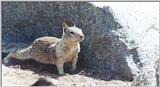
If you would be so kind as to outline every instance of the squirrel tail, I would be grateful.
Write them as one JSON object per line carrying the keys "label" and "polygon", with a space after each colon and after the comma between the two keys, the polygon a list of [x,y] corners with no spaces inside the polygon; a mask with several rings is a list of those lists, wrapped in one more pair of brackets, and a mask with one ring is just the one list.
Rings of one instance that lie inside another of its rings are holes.
{"label": "squirrel tail", "polygon": [[15,58],[16,59],[25,60],[31,58],[31,54],[30,56],[31,52],[30,54],[32,47],[33,46],[30,46],[26,48],[18,51],[14,53],[11,53],[11,57]]}
{"label": "squirrel tail", "polygon": [[22,60],[30,59],[31,57],[30,53],[32,48],[30,45],[29,47],[28,47],[25,49],[17,51],[13,50],[3,59],[3,63],[5,64],[9,64],[10,63],[10,59],[13,58],[17,59]]}

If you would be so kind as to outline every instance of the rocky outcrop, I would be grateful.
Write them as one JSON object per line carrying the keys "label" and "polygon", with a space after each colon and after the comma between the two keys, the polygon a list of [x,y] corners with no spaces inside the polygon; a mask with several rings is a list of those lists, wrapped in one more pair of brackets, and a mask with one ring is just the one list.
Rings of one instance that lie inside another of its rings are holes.
{"label": "rocky outcrop", "polygon": [[124,3],[108,3],[112,9],[114,13],[113,12],[114,16],[123,27],[113,32],[120,37],[122,42],[124,42],[128,49],[130,49],[129,54],[130,55],[126,56],[127,62],[129,66],[132,70],[132,73],[134,73],[134,78],[133,85],[140,86],[160,86],[156,83],[158,82],[157,78],[159,78],[158,64],[158,63],[155,62],[159,59],[159,20],[159,4],[157,3],[133,3],[128,2]]}
{"label": "rocky outcrop", "polygon": [[[79,69],[84,69],[88,76],[97,79],[106,80],[104,81],[113,80],[133,81],[134,79],[133,85],[151,85],[148,83],[143,83],[146,81],[144,77],[147,75],[144,70],[145,62],[142,63],[143,59],[150,58],[143,55],[150,53],[145,49],[141,49],[138,43],[137,46],[137,39],[131,39],[133,40],[128,39],[132,32],[129,32],[125,29],[130,29],[129,27],[121,25],[115,18],[110,8],[110,7],[99,8],[87,2],[2,2],[2,50],[3,54],[9,53],[13,49],[21,49],[29,45],[34,40],[39,37],[44,36],[50,36],[61,37],[62,31],[62,24],[64,20],[70,20],[74,21],[77,27],[81,28],[85,36],[84,40],[81,44],[81,51],[79,56],[78,65]],[[158,56],[153,55],[154,58]],[[144,50],[146,52],[143,54]],[[152,80],[147,80],[150,81]]]}
{"label": "rocky outcrop", "polygon": [[[111,31],[116,30],[122,27],[121,26],[118,22],[116,22],[112,14],[109,10],[109,8],[101,9],[103,8],[98,8],[86,2],[3,2],[2,5],[2,25],[3,23],[2,30],[2,42],[5,43],[14,43],[18,44],[20,42],[25,44],[29,44],[30,43],[35,39],[42,36],[52,36],[59,37],[60,39],[62,32],[62,24],[64,20],[69,20],[67,19],[74,21],[77,26],[81,28],[84,33],[85,37],[85,41],[81,43],[81,51],[79,57],[79,61],[78,65],[87,68],[88,71],[94,76],[100,77],[100,79],[108,80],[115,79],[126,80],[131,81],[133,80],[133,76],[131,71],[127,64],[125,57],[127,53],[127,48],[124,43],[120,41],[118,36],[114,35]],[[4,49],[1,51],[6,52],[5,48],[9,45],[5,44],[3,46]]]}

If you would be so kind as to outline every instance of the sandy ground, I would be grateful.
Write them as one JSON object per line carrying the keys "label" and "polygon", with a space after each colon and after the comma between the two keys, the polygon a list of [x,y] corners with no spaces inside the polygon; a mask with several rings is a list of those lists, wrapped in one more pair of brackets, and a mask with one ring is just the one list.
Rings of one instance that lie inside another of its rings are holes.
{"label": "sandy ground", "polygon": [[64,76],[59,76],[56,74],[52,74],[48,72],[42,71],[42,73],[38,73],[30,70],[28,69],[20,69],[20,66],[17,65],[8,67],[9,66],[2,65],[2,86],[29,86],[35,83],[38,79],[42,77],[46,77],[53,85],[60,86],[128,86],[132,83],[130,82],[125,82],[118,80],[105,81],[105,80],[96,79],[79,74],[70,75],[68,74]]}

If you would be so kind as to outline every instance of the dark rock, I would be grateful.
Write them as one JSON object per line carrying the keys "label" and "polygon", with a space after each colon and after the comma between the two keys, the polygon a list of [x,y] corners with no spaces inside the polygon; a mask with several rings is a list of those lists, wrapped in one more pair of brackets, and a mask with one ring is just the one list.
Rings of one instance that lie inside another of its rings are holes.
{"label": "dark rock", "polygon": [[55,86],[52,82],[45,78],[40,78],[31,86]]}
{"label": "dark rock", "polygon": [[[118,22],[116,22],[109,8],[98,8],[87,2],[2,2],[2,43],[7,43],[9,44],[3,44],[2,52],[7,53],[11,51],[8,49],[17,48],[17,47],[22,48],[28,46],[32,41],[39,37],[44,36],[54,36],[60,38],[62,33],[62,24],[64,20],[70,20],[74,21],[77,27],[81,28],[84,33],[85,37],[84,41],[81,44],[81,51],[79,55],[79,59],[78,66],[83,67],[93,74],[91,74],[92,77],[107,80],[117,79],[131,81],[133,80],[133,74],[126,61],[126,57],[128,54],[128,50],[126,46],[120,39],[121,38],[110,31],[117,30],[122,27]],[[8,45],[13,43],[17,43],[15,44],[24,43],[25,46],[18,45],[18,46],[13,45],[9,48]]]}

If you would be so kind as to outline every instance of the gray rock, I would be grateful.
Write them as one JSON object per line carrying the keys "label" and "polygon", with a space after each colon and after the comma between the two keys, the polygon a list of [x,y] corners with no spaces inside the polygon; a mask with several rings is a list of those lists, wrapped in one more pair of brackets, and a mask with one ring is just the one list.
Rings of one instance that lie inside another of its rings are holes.
{"label": "gray rock", "polygon": [[[70,20],[74,21],[77,27],[81,28],[84,33],[85,37],[84,41],[81,44],[81,51],[79,57],[78,66],[85,68],[89,72],[91,77],[97,78],[105,80],[111,80],[115,79],[131,81],[133,80],[133,74],[126,60],[126,56],[130,55],[130,51],[127,47],[124,42],[121,41],[119,36],[113,33],[112,34],[112,30],[116,31],[122,27],[114,18],[113,14],[110,11],[109,7],[105,8],[99,8],[92,5],[86,2],[2,2],[2,43],[4,43],[3,47],[2,52],[9,53],[11,48],[20,48],[26,47],[21,45],[17,46],[13,45],[9,48],[7,43],[17,43],[15,44],[23,43],[28,46],[32,41],[39,37],[44,36],[50,36],[61,37],[62,31],[62,24],[64,20]],[[137,61],[139,59],[134,59]]]}

